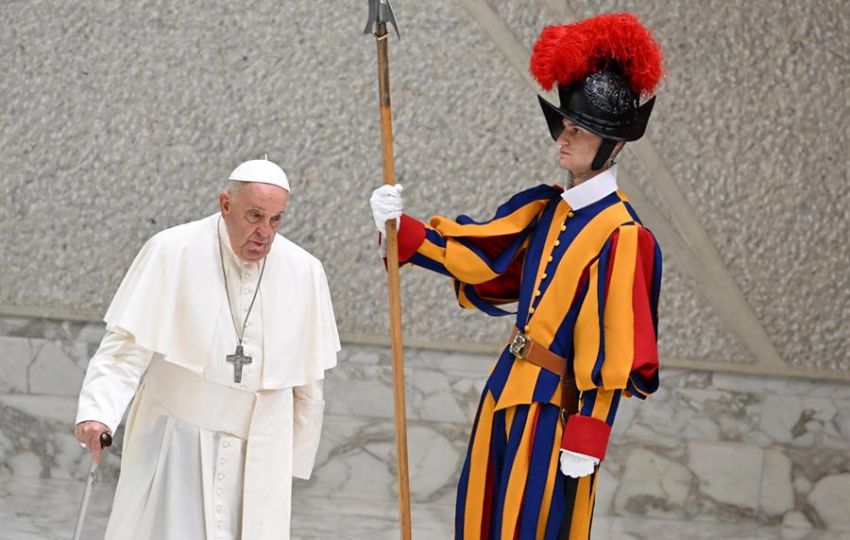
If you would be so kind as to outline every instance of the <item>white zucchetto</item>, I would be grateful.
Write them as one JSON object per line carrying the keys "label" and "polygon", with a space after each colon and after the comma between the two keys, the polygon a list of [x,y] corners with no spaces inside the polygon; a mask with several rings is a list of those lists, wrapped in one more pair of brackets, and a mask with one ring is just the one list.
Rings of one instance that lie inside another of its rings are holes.
{"label": "white zucchetto", "polygon": [[263,159],[245,161],[234,169],[229,178],[230,181],[253,182],[275,185],[281,187],[290,192],[290,186],[286,175],[282,168],[271,161]]}

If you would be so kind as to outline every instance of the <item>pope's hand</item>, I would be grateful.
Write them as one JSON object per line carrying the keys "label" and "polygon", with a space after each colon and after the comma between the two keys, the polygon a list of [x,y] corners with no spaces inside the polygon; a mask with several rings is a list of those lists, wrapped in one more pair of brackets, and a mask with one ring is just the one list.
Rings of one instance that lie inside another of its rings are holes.
{"label": "pope's hand", "polygon": [[598,459],[591,456],[562,449],[560,457],[560,467],[563,474],[572,478],[580,478],[592,474],[600,461]]}
{"label": "pope's hand", "polygon": [[102,449],[100,441],[100,436],[104,433],[109,433],[109,428],[105,425],[96,421],[84,421],[76,425],[74,429],[74,433],[79,442],[86,448],[92,452],[92,457],[95,463],[99,464],[102,456]]}
{"label": "pope's hand", "polygon": [[384,233],[386,222],[394,218],[398,226],[400,217],[403,211],[402,185],[397,184],[395,185],[384,185],[374,190],[370,198],[370,203],[374,221],[379,232]]}

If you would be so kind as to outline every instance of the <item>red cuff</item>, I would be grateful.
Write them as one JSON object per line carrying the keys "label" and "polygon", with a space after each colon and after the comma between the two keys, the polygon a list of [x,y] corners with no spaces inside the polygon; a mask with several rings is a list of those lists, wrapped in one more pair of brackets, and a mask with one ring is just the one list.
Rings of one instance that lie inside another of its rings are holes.
{"label": "red cuff", "polygon": [[575,414],[568,417],[561,444],[561,449],[567,450],[591,456],[604,461],[610,435],[611,428],[606,422],[590,417]]}
{"label": "red cuff", "polygon": [[416,252],[425,240],[426,234],[425,224],[406,214],[402,214],[400,221],[400,227],[398,233],[398,242],[399,264],[403,264],[409,260]]}

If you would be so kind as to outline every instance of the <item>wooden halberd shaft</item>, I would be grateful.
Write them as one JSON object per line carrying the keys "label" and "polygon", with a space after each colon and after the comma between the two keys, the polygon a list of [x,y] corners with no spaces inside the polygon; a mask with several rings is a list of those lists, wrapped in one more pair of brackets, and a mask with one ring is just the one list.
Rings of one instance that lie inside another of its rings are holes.
{"label": "wooden halberd shaft", "polygon": [[[401,320],[401,304],[398,253],[398,238],[395,220],[390,220],[386,222],[387,262],[387,281],[389,293],[394,401],[398,482],[398,498],[400,521],[400,536],[402,540],[412,540],[409,486],[409,480],[403,346],[403,334]],[[395,185],[391,99],[390,94],[388,35],[386,22],[379,21],[375,35],[377,48],[383,171],[384,184]]]}

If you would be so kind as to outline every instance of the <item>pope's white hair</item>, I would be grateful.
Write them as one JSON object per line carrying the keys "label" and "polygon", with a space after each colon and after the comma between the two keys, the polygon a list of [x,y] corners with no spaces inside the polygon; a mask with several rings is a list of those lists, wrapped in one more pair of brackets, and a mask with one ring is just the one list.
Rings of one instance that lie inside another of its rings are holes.
{"label": "pope's white hair", "polygon": [[229,180],[226,185],[224,191],[229,194],[232,199],[236,198],[244,183],[241,181]]}

